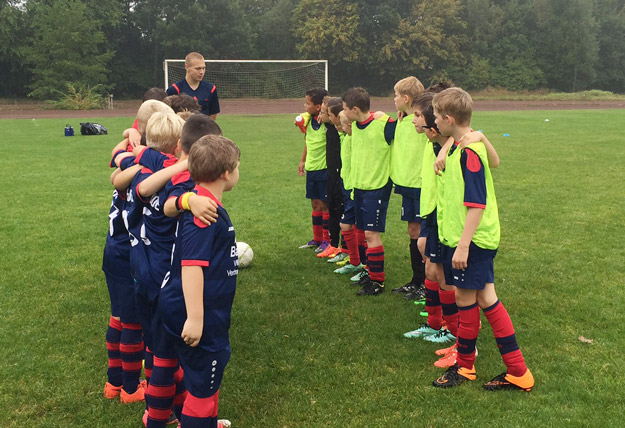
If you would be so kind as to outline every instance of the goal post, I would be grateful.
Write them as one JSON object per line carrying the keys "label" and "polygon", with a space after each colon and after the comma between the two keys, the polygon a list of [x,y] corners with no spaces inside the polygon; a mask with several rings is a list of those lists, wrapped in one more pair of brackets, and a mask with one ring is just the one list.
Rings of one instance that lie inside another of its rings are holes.
{"label": "goal post", "polygon": [[[217,87],[220,98],[301,98],[307,90],[316,87],[323,87],[328,90],[328,60],[206,60],[206,72],[204,76],[204,80],[213,84]],[[163,64],[165,89],[185,77],[184,59],[166,59]]]}

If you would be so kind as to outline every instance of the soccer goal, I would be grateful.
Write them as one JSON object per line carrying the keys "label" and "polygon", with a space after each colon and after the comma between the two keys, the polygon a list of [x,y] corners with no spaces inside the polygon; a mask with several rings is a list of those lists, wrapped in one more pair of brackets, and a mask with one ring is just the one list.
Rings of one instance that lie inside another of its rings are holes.
{"label": "soccer goal", "polygon": [[[328,88],[328,60],[206,60],[206,72],[203,79],[217,86],[219,98],[301,98],[306,90],[316,87]],[[184,60],[166,59],[163,64],[165,88],[185,77]]]}

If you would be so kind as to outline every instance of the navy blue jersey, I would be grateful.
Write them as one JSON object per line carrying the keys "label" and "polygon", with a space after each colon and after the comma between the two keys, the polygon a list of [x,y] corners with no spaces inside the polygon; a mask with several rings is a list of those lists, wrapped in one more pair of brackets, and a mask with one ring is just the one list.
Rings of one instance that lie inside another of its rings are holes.
{"label": "navy blue jersey", "polygon": [[176,95],[182,93],[192,96],[197,101],[201,107],[201,112],[207,115],[219,114],[220,110],[218,96],[216,86],[205,81],[201,81],[198,87],[194,91],[189,85],[185,78],[171,85],[166,91],[167,95]]}
{"label": "navy blue jersey", "polygon": [[[486,182],[483,164],[479,156],[469,148],[465,148],[461,154],[460,161],[465,184],[464,203],[465,207],[472,207],[484,209],[486,206]],[[458,147],[459,142],[455,142],[450,150],[449,155]]]}
{"label": "navy blue jersey", "polygon": [[198,195],[210,197],[218,204],[218,217],[217,222],[208,226],[193,216],[191,212],[185,211],[179,219],[175,245],[173,250],[171,271],[164,284],[159,299],[159,309],[167,331],[176,336],[180,336],[187,317],[182,285],[181,272],[182,266],[201,266],[203,271],[203,292],[204,320],[203,331],[199,346],[210,352],[217,352],[229,346],[229,333],[231,310],[235,294],[238,271],[238,259],[234,228],[225,209],[207,189],[197,185],[194,190]]}
{"label": "navy blue jersey", "polygon": [[188,170],[179,173],[174,176],[166,186],[166,194],[167,200],[178,197],[185,193],[194,190],[195,185]]}

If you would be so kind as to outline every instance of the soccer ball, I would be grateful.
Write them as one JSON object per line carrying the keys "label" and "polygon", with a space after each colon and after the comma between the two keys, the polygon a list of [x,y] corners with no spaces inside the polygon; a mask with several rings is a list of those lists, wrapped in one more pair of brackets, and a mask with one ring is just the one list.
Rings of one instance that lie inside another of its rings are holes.
{"label": "soccer ball", "polygon": [[251,263],[253,259],[254,254],[252,249],[247,243],[237,241],[237,250],[239,261],[239,267],[244,268],[248,267]]}

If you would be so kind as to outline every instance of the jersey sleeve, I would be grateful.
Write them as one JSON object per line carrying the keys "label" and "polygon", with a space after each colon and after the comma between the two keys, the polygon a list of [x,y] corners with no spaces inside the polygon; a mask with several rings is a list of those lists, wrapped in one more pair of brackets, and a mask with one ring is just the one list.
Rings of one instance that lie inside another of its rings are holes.
{"label": "jersey sleeve", "polygon": [[182,236],[181,253],[181,266],[197,266],[208,267],[212,256],[212,251],[216,227],[212,226],[211,227],[201,226],[196,223],[191,213],[184,213],[184,231]]}
{"label": "jersey sleeve", "polygon": [[177,83],[175,83],[166,90],[166,94],[170,96],[173,95],[177,95],[180,93],[180,89],[178,85],[178,81]]}
{"label": "jersey sleeve", "polygon": [[135,165],[135,159],[137,159],[133,156],[128,156],[123,159],[122,160],[120,164],[120,168],[122,171]]}
{"label": "jersey sleeve", "polygon": [[216,86],[213,86],[212,90],[212,94],[209,101],[208,112],[209,110],[209,115],[217,114],[220,113],[220,108],[217,90]]}
{"label": "jersey sleeve", "polygon": [[483,209],[486,207],[486,183],[484,170],[484,166],[479,156],[472,149],[466,149],[462,152],[460,160],[465,184],[464,199],[464,206]]}
{"label": "jersey sleeve", "polygon": [[386,142],[390,145],[393,141],[397,124],[397,123],[398,122],[391,118],[389,118],[385,125],[384,132]]}
{"label": "jersey sleeve", "polygon": [[192,180],[188,171],[184,171],[175,175],[166,186],[166,199],[168,200],[172,198],[178,197],[194,188],[194,183]]}
{"label": "jersey sleeve", "polygon": [[169,158],[168,156],[156,150],[149,148],[145,148],[137,157],[135,161],[136,164],[140,164],[146,167],[155,172],[160,170],[167,166],[167,162]]}
{"label": "jersey sleeve", "polygon": [[145,180],[148,177],[154,173],[148,168],[142,168],[137,174],[133,180],[132,185],[132,190],[134,198],[144,203],[149,203],[149,197],[147,200],[140,195],[139,189],[141,182]]}

